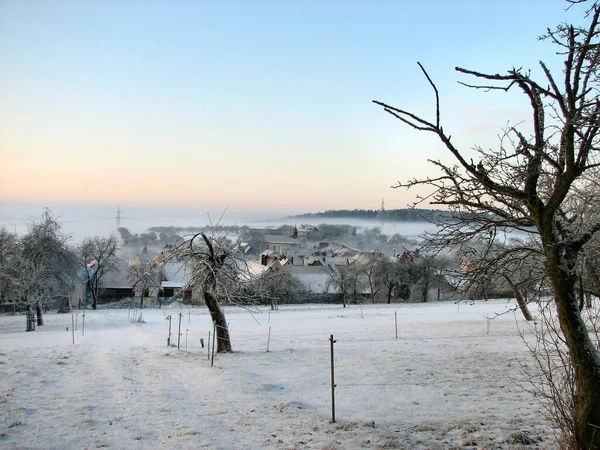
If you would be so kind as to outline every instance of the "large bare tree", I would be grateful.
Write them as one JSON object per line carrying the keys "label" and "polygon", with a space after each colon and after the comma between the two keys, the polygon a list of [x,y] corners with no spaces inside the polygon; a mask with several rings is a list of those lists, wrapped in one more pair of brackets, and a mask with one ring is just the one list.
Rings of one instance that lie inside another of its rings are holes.
{"label": "large bare tree", "polygon": [[188,283],[189,288],[200,288],[216,329],[217,345],[217,353],[232,352],[232,347],[228,325],[224,311],[221,305],[223,301],[233,300],[235,297],[230,290],[238,285],[240,269],[237,259],[224,238],[210,237],[203,232],[188,237],[184,237],[172,247],[173,254],[170,256],[186,263],[191,270],[191,277]]}
{"label": "large bare tree", "polygon": [[508,128],[498,149],[487,150],[477,147],[474,162],[465,150],[457,147],[442,125],[438,89],[423,66],[419,64],[435,95],[434,119],[427,119],[404,109],[376,101],[385,111],[416,130],[432,133],[437,136],[452,157],[452,162],[430,161],[440,172],[438,177],[402,182],[397,187],[426,186],[434,191],[427,198],[430,203],[449,207],[460,220],[447,222],[437,234],[439,246],[459,246],[474,238],[486,239],[491,246],[499,233],[509,227],[534,236],[540,244],[535,253],[541,258],[554,295],[558,318],[574,372],[574,407],[575,415],[574,442],[582,449],[600,448],[600,355],[593,342],[579,307],[577,291],[578,280],[577,263],[579,253],[600,229],[600,222],[586,208],[571,208],[570,202],[576,189],[582,186],[587,173],[599,166],[600,114],[600,89],[599,77],[600,51],[599,6],[594,2],[588,12],[586,27],[563,25],[547,32],[546,38],[555,43],[564,59],[562,74],[553,74],[545,63],[540,62],[543,79],[536,82],[528,71],[514,68],[503,74],[483,72],[457,67],[458,73],[475,78],[475,82],[461,84],[480,90],[520,91],[529,103],[532,116],[532,128],[524,131],[525,124]]}

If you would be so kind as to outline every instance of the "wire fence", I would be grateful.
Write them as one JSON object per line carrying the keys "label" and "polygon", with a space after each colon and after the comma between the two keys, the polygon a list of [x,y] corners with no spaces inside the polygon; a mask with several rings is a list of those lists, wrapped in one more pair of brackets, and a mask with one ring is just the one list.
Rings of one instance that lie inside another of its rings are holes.
{"label": "wire fence", "polygon": [[[285,380],[297,390],[308,380],[313,384],[322,387],[324,393],[332,391],[330,402],[334,408],[336,392],[343,405],[358,397],[367,403],[372,396],[384,397],[394,395],[398,389],[431,388],[431,379],[419,379],[415,376],[400,378],[396,372],[406,367],[386,367],[388,355],[395,354],[394,365],[403,363],[396,356],[412,352],[419,342],[442,343],[464,347],[468,340],[497,342],[499,338],[506,338],[509,328],[505,320],[502,327],[490,323],[490,318],[480,315],[479,320],[461,323],[461,327],[437,329],[433,326],[413,325],[407,321],[398,326],[396,311],[389,308],[387,318],[382,319],[382,312],[359,319],[355,317],[338,317],[330,325],[321,321],[311,322],[311,330],[295,332],[285,314],[271,314],[268,321],[250,323],[235,316],[227,327],[221,327],[213,323],[206,309],[166,308],[160,311],[150,309],[128,308],[91,312],[73,313],[70,332],[74,344],[81,342],[88,329],[94,331],[95,325],[94,318],[101,314],[116,327],[129,323],[134,331],[152,336],[153,341],[185,353],[197,354],[213,366],[222,356],[217,353],[221,328],[228,329],[237,350],[252,358],[262,358],[260,354],[295,351],[295,364],[302,368]],[[474,388],[485,388],[494,385],[500,386],[508,381],[504,372],[490,373],[485,377],[467,373],[461,375],[441,369],[436,381],[448,385],[467,382]],[[354,329],[345,329],[339,324],[352,326],[355,320],[366,326]],[[327,380],[327,369],[335,370],[337,376]],[[334,344],[329,329],[336,327]],[[359,371],[356,365],[357,361],[362,363]],[[84,322],[86,316],[91,318],[91,322]],[[518,339],[515,326],[514,338]],[[332,411],[332,422],[336,413]],[[376,318],[371,324],[369,318]],[[74,334],[81,328],[81,333]]]}

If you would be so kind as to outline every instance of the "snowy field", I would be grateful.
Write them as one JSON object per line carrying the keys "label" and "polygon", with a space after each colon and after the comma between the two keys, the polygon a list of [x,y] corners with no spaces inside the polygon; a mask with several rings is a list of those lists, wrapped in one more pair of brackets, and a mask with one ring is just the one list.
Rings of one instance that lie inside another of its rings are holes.
{"label": "snowy field", "polygon": [[[85,311],[85,332],[82,336],[82,310],[78,313],[73,345],[72,315],[46,314],[44,326],[25,334],[25,316],[0,316],[0,449],[201,449],[375,449],[379,448],[430,449],[554,448],[552,429],[542,419],[536,402],[512,382],[529,357],[519,336],[517,325],[528,334],[528,326],[511,312],[488,322],[484,316],[504,312],[513,305],[502,301],[488,301],[473,305],[448,303],[350,306],[287,306],[271,313],[264,309],[253,313],[235,308],[226,309],[235,352],[215,357],[213,366],[199,339],[208,340],[211,323],[206,309],[144,309],[141,324],[132,321],[133,309]],[[336,423],[331,423],[330,334],[335,337]],[[180,350],[167,346],[168,315],[173,316],[172,344],[177,344],[177,316],[182,313]]]}

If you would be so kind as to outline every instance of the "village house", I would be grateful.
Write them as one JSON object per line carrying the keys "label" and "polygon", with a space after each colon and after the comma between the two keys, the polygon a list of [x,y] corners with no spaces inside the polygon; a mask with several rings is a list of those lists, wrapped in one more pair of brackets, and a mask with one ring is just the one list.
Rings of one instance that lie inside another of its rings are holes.
{"label": "village house", "polygon": [[[98,301],[100,303],[107,303],[121,300],[125,298],[130,298],[134,296],[134,285],[128,280],[127,273],[127,262],[119,263],[116,268],[103,275],[102,280],[102,287]],[[88,265],[87,270],[82,267],[78,270],[74,282],[74,288],[70,297],[71,306],[75,308],[83,306],[92,307],[92,297],[89,291],[90,278],[94,273],[95,261],[91,261]]]}
{"label": "village house", "polygon": [[319,230],[316,226],[310,225],[301,225],[301,227],[296,229],[299,237],[308,237],[311,232],[318,232]]}
{"label": "village house", "polygon": [[284,271],[298,279],[301,283],[306,292],[317,294],[335,293],[334,289],[330,287],[331,282],[330,282],[333,269],[329,266],[298,266],[287,264],[282,267]]}
{"label": "village house", "polygon": [[197,297],[194,292],[194,291],[189,285],[191,275],[189,267],[185,264],[180,262],[173,262],[169,261],[162,264],[162,275],[160,287],[157,296],[160,300],[161,304],[166,303],[174,297],[183,299],[185,301],[191,301]]}
{"label": "village house", "polygon": [[304,239],[299,239],[288,236],[282,235],[265,235],[263,239],[262,250],[263,251],[271,250],[276,252],[283,256],[292,251],[299,249],[305,241]]}

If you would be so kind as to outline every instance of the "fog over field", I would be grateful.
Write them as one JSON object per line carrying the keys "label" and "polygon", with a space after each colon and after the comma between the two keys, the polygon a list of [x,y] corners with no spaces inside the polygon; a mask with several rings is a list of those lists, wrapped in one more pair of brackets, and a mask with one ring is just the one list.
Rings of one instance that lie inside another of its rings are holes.
{"label": "fog over field", "polygon": [[[72,242],[78,242],[89,236],[107,236],[113,233],[118,236],[117,230],[119,226],[128,228],[132,233],[141,233],[154,226],[201,227],[219,223],[223,225],[247,225],[253,227],[278,227],[282,225],[306,224],[317,225],[324,223],[335,225],[346,224],[362,228],[379,227],[384,235],[399,234],[412,240],[436,229],[434,224],[426,222],[398,222],[348,218],[307,217],[293,218],[292,214],[305,212],[301,211],[293,213],[284,212],[280,213],[266,212],[239,211],[226,209],[219,211],[199,209],[158,209],[146,207],[114,207],[83,205],[49,204],[50,208],[62,227],[64,234],[71,237]],[[0,226],[23,235],[27,230],[28,223],[39,218],[46,204],[31,204],[3,203],[0,209]],[[118,209],[120,213],[120,225],[117,224]]]}

